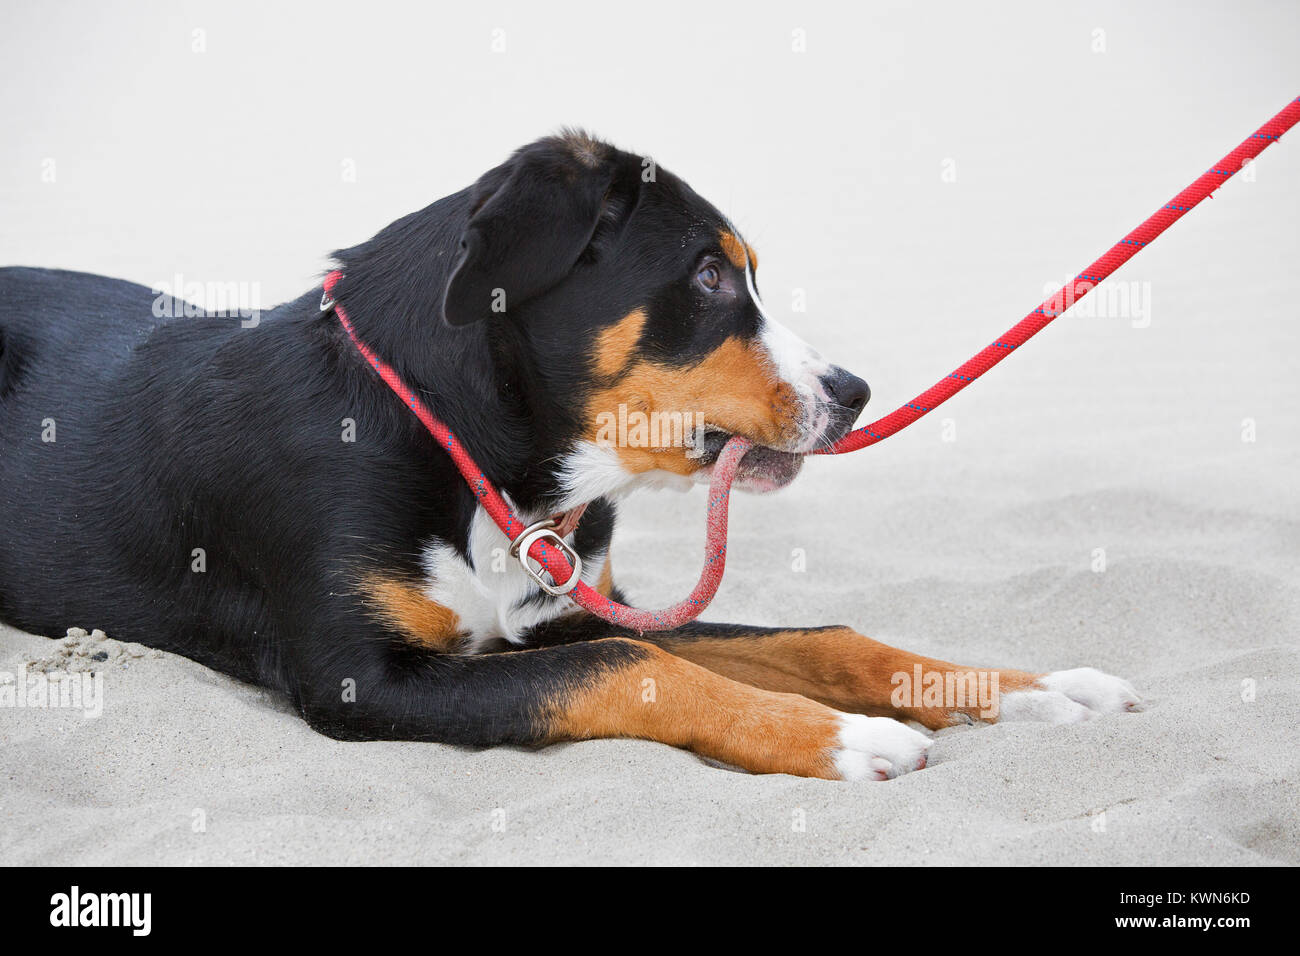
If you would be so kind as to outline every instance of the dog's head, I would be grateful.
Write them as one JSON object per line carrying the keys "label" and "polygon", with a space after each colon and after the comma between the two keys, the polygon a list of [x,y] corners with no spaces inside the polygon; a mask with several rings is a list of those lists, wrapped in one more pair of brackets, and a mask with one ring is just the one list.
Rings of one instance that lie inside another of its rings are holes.
{"label": "dog's head", "polygon": [[646,159],[572,131],[528,145],[481,178],[465,195],[460,232],[441,291],[440,311],[451,337],[482,335],[505,387],[518,392],[557,486],[556,495],[574,504],[654,479],[706,480],[717,454],[730,435],[739,434],[756,444],[741,464],[738,486],[761,491],[783,486],[797,474],[804,453],[834,442],[847,432],[870,397],[866,382],[831,364],[764,310],[757,289],[758,256],[731,223],[680,179]]}

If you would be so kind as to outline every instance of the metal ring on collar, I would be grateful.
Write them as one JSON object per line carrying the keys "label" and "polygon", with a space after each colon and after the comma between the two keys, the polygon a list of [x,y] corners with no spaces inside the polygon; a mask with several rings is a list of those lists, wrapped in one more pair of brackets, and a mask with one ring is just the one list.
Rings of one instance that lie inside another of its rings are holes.
{"label": "metal ring on collar", "polygon": [[[545,519],[527,527],[514,541],[510,548],[510,555],[518,560],[523,568],[544,591],[556,596],[565,596],[578,585],[582,569],[581,557],[555,531],[554,519]],[[535,542],[544,540],[562,552],[572,566],[572,573],[564,583],[559,585],[547,580],[549,573],[543,568],[534,568],[527,554]]]}

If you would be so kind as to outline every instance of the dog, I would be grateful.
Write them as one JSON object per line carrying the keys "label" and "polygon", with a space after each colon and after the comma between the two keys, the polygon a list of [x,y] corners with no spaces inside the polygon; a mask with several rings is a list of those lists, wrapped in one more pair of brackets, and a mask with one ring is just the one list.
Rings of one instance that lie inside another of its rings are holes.
{"label": "dog", "polygon": [[[1127,682],[1087,667],[1056,672],[980,671],[885,646],[845,626],[776,628],[694,623],[669,632],[638,634],[608,624],[543,589],[517,562],[448,456],[359,353],[317,287],[249,323],[209,314],[126,281],[64,271],[7,267],[0,277],[0,620],[47,635],[77,623],[188,657],[232,676],[284,692],[316,731],[344,740],[421,740],[480,746],[615,737],[656,740],[750,772],[882,781],[925,766],[930,731],[958,723],[1018,719],[1065,722],[1136,708],[1140,698]],[[702,483],[730,435],[755,443],[740,465],[738,486],[763,493],[789,484],[806,454],[846,435],[870,397],[865,381],[828,361],[765,311],[757,289],[758,255],[730,222],[677,176],[578,130],[530,143],[469,187],[387,226],[367,242],[334,253],[341,277],[331,291],[364,343],[418,392],[527,521],[585,512],[565,539],[582,560],[582,580],[616,600],[609,550],[619,496],[638,486]],[[639,423],[655,418],[691,424],[646,443]],[[997,700],[975,699],[991,672]]]}

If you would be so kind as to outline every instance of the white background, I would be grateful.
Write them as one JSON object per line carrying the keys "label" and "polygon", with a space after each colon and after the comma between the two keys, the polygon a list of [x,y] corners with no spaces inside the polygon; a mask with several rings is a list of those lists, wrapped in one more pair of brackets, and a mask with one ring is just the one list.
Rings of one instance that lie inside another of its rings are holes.
{"label": "white background", "polygon": [[[359,859],[489,861],[1300,862],[1295,802],[1300,549],[1297,264],[1300,259],[1300,132],[1264,153],[1251,183],[1239,176],[1119,272],[1150,303],[1149,315],[1066,316],[947,407],[882,445],[843,459],[813,461],[789,491],[735,503],[728,574],[711,617],[775,625],[845,623],[913,650],[973,664],[1048,669],[1090,664],[1130,678],[1152,701],[1150,710],[1073,728],[986,728],[941,734],[927,770],[872,789],[736,776],[652,744],[605,741],[536,754],[390,745],[343,749],[229,682],[210,705],[239,699],[240,752],[223,750],[224,728],[184,703],[201,669],[176,664],[174,694],[158,700],[149,671],[135,677],[155,716],[130,722],[135,765],[173,767],[147,798],[100,759],[102,731],[53,743],[39,721],[10,741],[17,765],[59,767],[42,793],[14,799],[16,859],[41,859],[50,845],[96,846],[95,861]],[[1298,3],[489,4],[6,3],[0,17],[0,262],[83,269],[150,283],[171,279],[256,284],[265,306],[300,294],[320,279],[330,250],[360,242],[393,219],[466,185],[521,144],[566,124],[582,125],[679,173],[735,220],[758,251],[768,308],[874,387],[866,421],[907,400],[996,337],[1300,94]],[[683,594],[699,568],[703,498],[660,494],[634,500],[614,542],[616,576],[638,603],[661,605]],[[111,817],[123,836],[103,842],[57,778],[74,766],[105,807],[148,806]],[[185,823],[196,792],[228,822],[200,838]],[[508,807],[512,829],[498,839],[485,828],[491,807]],[[196,752],[182,772],[168,728]],[[807,832],[790,833],[791,806],[809,808]],[[1242,701],[1242,680],[1256,681],[1258,698]]]}

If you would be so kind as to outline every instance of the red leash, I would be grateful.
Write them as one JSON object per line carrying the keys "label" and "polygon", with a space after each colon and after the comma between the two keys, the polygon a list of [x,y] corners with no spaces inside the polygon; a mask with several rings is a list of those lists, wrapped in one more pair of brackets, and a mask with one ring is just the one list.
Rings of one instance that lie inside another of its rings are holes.
{"label": "red leash", "polygon": [[847,435],[832,448],[822,453],[840,454],[858,450],[883,440],[927,414],[988,371],[1071,306],[1235,174],[1247,160],[1253,159],[1300,120],[1300,98],[1297,98],[1209,170],[1116,244],[1082,273],[1046,300],[997,340],[929,389],[888,415]]}
{"label": "red leash", "polygon": [[[561,539],[572,527],[558,527],[556,517],[525,527],[457,439],[388,365],[359,340],[344,310],[330,295],[341,274],[336,271],[325,277],[322,310],[333,309],[356,347],[445,449],[487,513],[512,543],[512,552],[539,585],[552,594],[566,594],[577,604],[607,621],[641,632],[673,629],[697,617],[710,603],[721,581],[725,565],[729,489],[749,442],[738,436],[729,440],[715,463],[709,491],[705,565],[694,589],[684,601],[659,611],[640,610],[612,601],[581,581],[581,561]],[[844,454],[875,444],[908,426],[979,378],[1095,287],[1204,199],[1300,120],[1300,101],[1298,97],[1201,177],[1126,236],[1089,267],[986,348],[916,398],[875,422],[851,432],[832,448],[817,454]],[[550,582],[520,555],[532,557],[550,576]],[[576,522],[573,511],[558,517],[566,526]]]}

